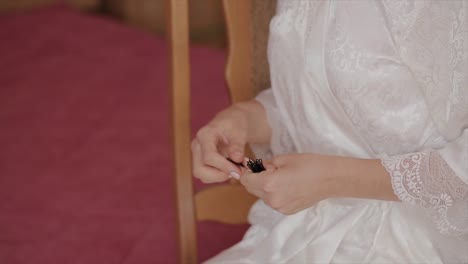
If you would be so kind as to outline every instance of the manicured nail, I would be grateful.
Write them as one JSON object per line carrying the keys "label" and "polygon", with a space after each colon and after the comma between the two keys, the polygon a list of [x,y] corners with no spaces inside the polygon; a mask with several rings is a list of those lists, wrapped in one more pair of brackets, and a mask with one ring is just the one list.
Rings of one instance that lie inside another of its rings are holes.
{"label": "manicured nail", "polygon": [[229,176],[238,180],[240,179],[240,175],[238,173],[234,172],[230,172],[229,175]]}

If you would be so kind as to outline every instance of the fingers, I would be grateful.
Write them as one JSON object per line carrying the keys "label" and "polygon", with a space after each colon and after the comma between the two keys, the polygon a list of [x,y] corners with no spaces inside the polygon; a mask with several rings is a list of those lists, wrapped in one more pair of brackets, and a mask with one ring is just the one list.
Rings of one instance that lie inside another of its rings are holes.
{"label": "fingers", "polygon": [[289,202],[286,204],[274,209],[281,213],[287,215],[292,215],[297,213],[305,209],[307,209],[303,207],[306,202],[302,198]]}
{"label": "fingers", "polygon": [[202,153],[200,144],[195,140],[192,143],[192,148],[193,170],[194,176],[202,181],[202,182],[207,183],[221,182],[225,181],[229,178],[228,174],[218,169],[208,166],[204,165],[202,157]]}
{"label": "fingers", "polygon": [[234,161],[239,163],[243,161],[244,157],[243,151],[240,151],[236,149],[234,150],[229,150],[229,158]]}
{"label": "fingers", "polygon": [[240,179],[241,184],[245,187],[248,192],[262,199],[264,191],[262,187],[263,187],[262,181],[263,177],[258,177],[261,175],[259,174],[253,173],[249,171],[248,171],[242,175]]}
{"label": "fingers", "polygon": [[[235,175],[240,175],[240,169],[234,164],[228,161],[220,152],[218,148],[218,144],[223,144],[227,139],[217,131],[209,128],[206,128],[199,131],[196,140],[200,146],[201,158],[200,162],[206,166],[209,166],[217,169],[227,174],[231,173]],[[232,160],[236,161],[235,159]]]}
{"label": "fingers", "polygon": [[304,209],[304,202],[302,197],[295,200],[289,200],[284,197],[284,193],[279,191],[276,187],[272,188],[272,177],[275,177],[274,170],[269,170],[259,173],[253,173],[249,172],[242,175],[241,178],[241,182],[245,187],[248,192],[260,198],[269,206],[273,209],[283,214],[289,215],[294,214]]}
{"label": "fingers", "polygon": [[270,207],[283,213],[288,213],[296,208],[286,207],[284,212],[283,208],[288,205],[288,201],[289,200],[285,199],[284,193],[283,184],[279,181],[276,169],[271,169],[258,173],[246,173],[241,176],[241,182],[244,186],[248,192],[258,197],[264,201]]}
{"label": "fingers", "polygon": [[264,198],[266,194],[270,192],[271,186],[269,186],[273,183],[272,179],[272,175],[275,171],[273,168],[272,170],[268,170],[258,173],[253,173],[249,170],[241,176],[240,180],[241,184],[245,187],[248,192],[262,199]]}
{"label": "fingers", "polygon": [[232,140],[226,145],[228,146],[227,150],[229,158],[234,161],[237,162],[243,162],[244,156],[244,151],[245,143],[239,141],[233,140]]}

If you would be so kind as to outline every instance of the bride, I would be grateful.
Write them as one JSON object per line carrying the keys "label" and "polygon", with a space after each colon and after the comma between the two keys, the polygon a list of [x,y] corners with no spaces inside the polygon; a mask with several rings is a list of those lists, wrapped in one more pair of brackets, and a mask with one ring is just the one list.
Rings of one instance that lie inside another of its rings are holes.
{"label": "bride", "polygon": [[[366,1],[278,0],[277,12],[271,22],[268,51],[272,88],[262,92],[253,100],[235,104],[221,112],[199,131],[192,144],[195,176],[204,182],[221,182],[231,178],[239,179],[249,192],[260,198],[250,211],[249,220],[252,225],[241,242],[211,259],[207,263],[468,263],[468,21],[468,0],[437,1],[385,0]],[[245,159],[243,151],[246,144],[250,144],[258,156],[265,160],[266,171],[256,173],[240,168],[225,158],[241,163]]]}

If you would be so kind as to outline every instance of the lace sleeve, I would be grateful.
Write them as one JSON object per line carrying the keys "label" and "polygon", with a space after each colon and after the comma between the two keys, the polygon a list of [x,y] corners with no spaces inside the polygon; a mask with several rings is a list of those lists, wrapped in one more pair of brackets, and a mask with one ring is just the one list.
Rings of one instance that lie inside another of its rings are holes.
{"label": "lace sleeve", "polygon": [[468,184],[463,181],[452,169],[440,154],[439,151],[428,151],[426,152],[411,153],[382,159],[382,164],[390,174],[394,191],[398,198],[403,202],[423,209],[432,219],[434,223],[442,234],[451,235],[468,235]]}
{"label": "lace sleeve", "polygon": [[277,107],[273,92],[270,88],[261,92],[256,96],[256,100],[260,102],[265,109],[267,116],[268,122],[272,131],[270,145],[262,145],[252,144],[250,145],[252,149],[256,156],[266,159],[270,159],[274,155],[289,153],[295,152],[294,144],[285,126],[281,123],[280,113]]}

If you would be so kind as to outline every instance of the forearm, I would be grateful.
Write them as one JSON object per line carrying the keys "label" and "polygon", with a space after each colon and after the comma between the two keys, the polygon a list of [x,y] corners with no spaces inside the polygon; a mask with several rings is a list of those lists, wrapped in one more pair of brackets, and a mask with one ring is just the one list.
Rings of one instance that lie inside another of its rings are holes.
{"label": "forearm", "polygon": [[257,144],[266,144],[270,142],[271,136],[271,129],[268,123],[267,119],[266,112],[262,104],[255,100],[249,100],[251,101],[242,102],[234,104],[232,107],[238,111],[242,112],[244,114],[248,124],[248,143]]}
{"label": "forearm", "polygon": [[335,192],[334,196],[341,197],[348,197],[395,201],[399,201],[394,193],[391,182],[391,178],[381,163],[380,159],[361,159],[342,157],[336,157],[335,162],[336,166],[332,169],[332,175],[334,175],[334,179],[333,183]]}

